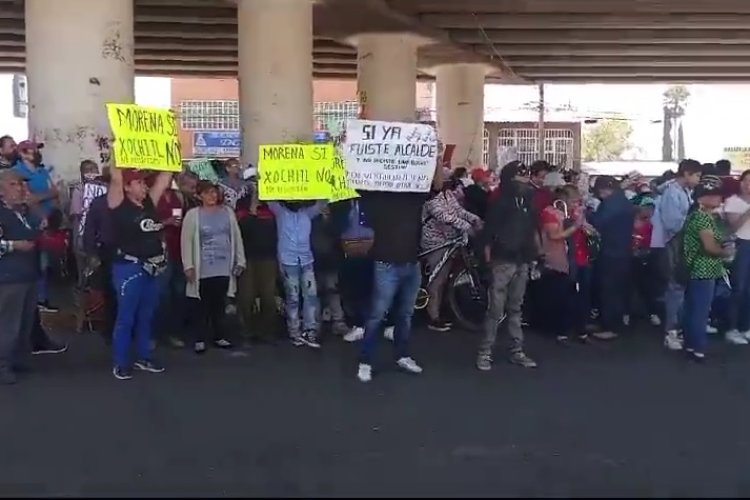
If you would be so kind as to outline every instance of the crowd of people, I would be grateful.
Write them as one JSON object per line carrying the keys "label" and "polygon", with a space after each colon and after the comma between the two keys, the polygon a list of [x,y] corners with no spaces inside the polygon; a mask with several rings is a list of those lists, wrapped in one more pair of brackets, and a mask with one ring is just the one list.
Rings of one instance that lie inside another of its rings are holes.
{"label": "crowd of people", "polygon": [[[236,159],[226,160],[220,183],[202,180],[189,171],[178,174],[103,168],[89,160],[80,163],[80,179],[64,197],[41,158],[40,145],[28,140],[17,144],[8,136],[0,139],[0,316],[6,326],[0,336],[0,383],[13,383],[28,366],[28,353],[65,351],[43,331],[39,315],[56,311],[49,298],[47,279],[51,261],[69,244],[75,257],[79,293],[96,292],[104,304],[105,320],[98,328],[112,348],[113,374],[119,381],[132,378],[135,370],[157,373],[165,370],[156,357],[155,341],[201,354],[209,348],[232,349],[238,341],[275,342],[284,337],[294,346],[320,349],[322,333],[360,344],[357,377],[363,382],[371,381],[376,344],[384,336],[393,342],[397,366],[413,374],[422,372],[409,347],[416,299],[426,275],[442,261],[445,251],[427,252],[458,236],[468,239],[486,273],[487,304],[476,361],[478,370],[491,370],[498,331],[508,330],[510,362],[530,369],[538,365],[524,350],[524,328],[527,324],[560,342],[612,341],[641,319],[664,329],[664,345],[699,361],[705,358],[708,332],[718,327],[732,344],[747,344],[750,339],[750,170],[735,179],[726,160],[713,165],[684,159],[678,169],[650,182],[631,174],[622,178],[601,175],[591,182],[572,171],[562,172],[542,160],[528,166],[518,161],[502,166],[497,175],[484,167],[451,169],[437,161],[430,193],[360,192],[357,198],[337,202],[259,201],[256,168],[243,169]],[[453,327],[442,300],[452,267],[443,265],[427,286],[427,328],[444,333]],[[240,339],[227,327],[227,314],[235,309],[242,324]],[[101,187],[98,196],[86,198],[88,184]]]}

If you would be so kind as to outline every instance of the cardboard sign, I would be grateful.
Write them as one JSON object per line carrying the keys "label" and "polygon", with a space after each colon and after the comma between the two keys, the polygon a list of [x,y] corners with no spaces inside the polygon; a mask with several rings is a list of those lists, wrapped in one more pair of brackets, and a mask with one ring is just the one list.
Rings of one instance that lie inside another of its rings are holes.
{"label": "cardboard sign", "polygon": [[328,198],[331,203],[360,197],[357,191],[348,186],[346,171],[342,157],[337,150],[331,170],[331,193]]}
{"label": "cardboard sign", "polygon": [[439,152],[437,136],[434,126],[416,123],[387,122],[364,120],[348,120],[344,148],[344,159],[349,187],[362,190],[401,192],[426,192],[430,190]]}
{"label": "cardboard sign", "polygon": [[196,175],[201,180],[206,180],[216,184],[219,182],[219,177],[210,160],[204,159],[190,160],[187,165],[187,170]]}
{"label": "cardboard sign", "polygon": [[259,147],[258,173],[259,199],[264,201],[279,200],[293,201],[329,199],[332,193],[333,173],[332,173],[335,155],[333,144],[282,144],[280,145],[263,145]]}
{"label": "cardboard sign", "polygon": [[108,185],[95,182],[85,182],[82,187],[82,211],[78,231],[79,235],[83,235],[88,211],[94,199],[107,193]]}
{"label": "cardboard sign", "polygon": [[182,161],[176,121],[174,113],[170,110],[146,107],[130,104],[115,104],[111,103],[106,105],[109,122],[114,138],[114,155],[116,167],[121,168],[149,169],[161,171],[178,172],[182,171]]}

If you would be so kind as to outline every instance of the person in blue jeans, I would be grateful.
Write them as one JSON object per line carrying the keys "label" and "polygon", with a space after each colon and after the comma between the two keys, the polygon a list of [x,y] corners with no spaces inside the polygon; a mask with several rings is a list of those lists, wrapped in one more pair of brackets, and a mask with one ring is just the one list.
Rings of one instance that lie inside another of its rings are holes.
{"label": "person in blue jeans", "polygon": [[[412,193],[368,192],[362,191],[360,201],[367,221],[373,231],[373,244],[369,254],[373,261],[373,290],[360,351],[357,377],[362,382],[369,382],[372,377],[372,367],[375,351],[386,316],[389,312],[394,325],[394,347],[398,366],[409,373],[418,374],[423,371],[411,356],[409,346],[412,319],[416,298],[421,282],[421,272],[418,260],[420,245],[423,207],[428,198],[428,193]],[[442,188],[444,174],[439,162],[437,162],[432,184],[434,191]]]}
{"label": "person in blue jeans", "polygon": [[[142,171],[114,168],[111,172],[111,178],[107,196],[107,201],[114,231],[116,252],[112,265],[112,278],[117,298],[118,309],[113,334],[113,375],[120,380],[132,379],[134,367],[139,370],[155,373],[163,372],[164,368],[152,357],[151,344],[153,316],[157,306],[160,292],[158,277],[164,270],[166,262],[161,235],[163,226],[159,221],[155,207],[171,182],[171,173],[160,172],[151,187],[147,187]],[[135,337],[136,359],[133,364],[131,352]]]}
{"label": "person in blue jeans", "polygon": [[724,209],[726,220],[733,232],[736,251],[731,270],[731,293],[727,311],[727,325],[726,340],[731,343],[738,344],[747,344],[750,339],[750,169],[740,175],[740,194],[729,197],[725,202]]}
{"label": "person in blue jeans", "polygon": [[278,260],[285,292],[285,311],[290,342],[295,346],[306,346],[316,349],[320,348],[318,336],[318,320],[319,302],[314,267],[314,258],[310,241],[312,221],[328,204],[324,201],[313,202],[301,201],[267,202],[276,220],[278,237]]}
{"label": "person in blue jeans", "polygon": [[723,248],[721,242],[723,237],[713,213],[722,204],[721,183],[716,177],[704,177],[693,192],[694,202],[685,223],[683,237],[683,252],[685,267],[689,278],[686,289],[683,318],[684,349],[691,358],[700,361],[704,360],[707,343],[707,325],[715,295],[717,281],[725,276],[724,259],[731,257],[732,250]]}

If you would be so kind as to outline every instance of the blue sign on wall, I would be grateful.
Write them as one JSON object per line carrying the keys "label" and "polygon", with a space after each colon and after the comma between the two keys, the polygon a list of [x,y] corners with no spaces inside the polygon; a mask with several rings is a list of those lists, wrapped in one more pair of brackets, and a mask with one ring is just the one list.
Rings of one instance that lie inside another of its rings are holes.
{"label": "blue sign on wall", "polygon": [[192,150],[194,157],[239,157],[241,153],[241,136],[240,131],[193,131]]}

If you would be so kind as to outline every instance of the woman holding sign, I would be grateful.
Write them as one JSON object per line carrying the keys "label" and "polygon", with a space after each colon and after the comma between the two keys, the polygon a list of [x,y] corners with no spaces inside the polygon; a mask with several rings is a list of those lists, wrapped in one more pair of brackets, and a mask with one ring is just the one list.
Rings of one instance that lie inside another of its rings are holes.
{"label": "woman holding sign", "polygon": [[[107,203],[110,210],[115,237],[116,251],[112,267],[113,282],[117,295],[118,309],[113,336],[114,376],[121,381],[132,378],[133,368],[154,373],[164,372],[164,368],[151,357],[152,320],[158,300],[159,289],[157,277],[167,266],[161,236],[162,225],[158,218],[155,207],[171,182],[172,174],[168,172],[160,172],[152,186],[148,189],[142,171],[130,169],[114,168],[111,172],[110,185],[107,194]],[[134,336],[137,357],[134,364],[131,360],[131,351]]]}

